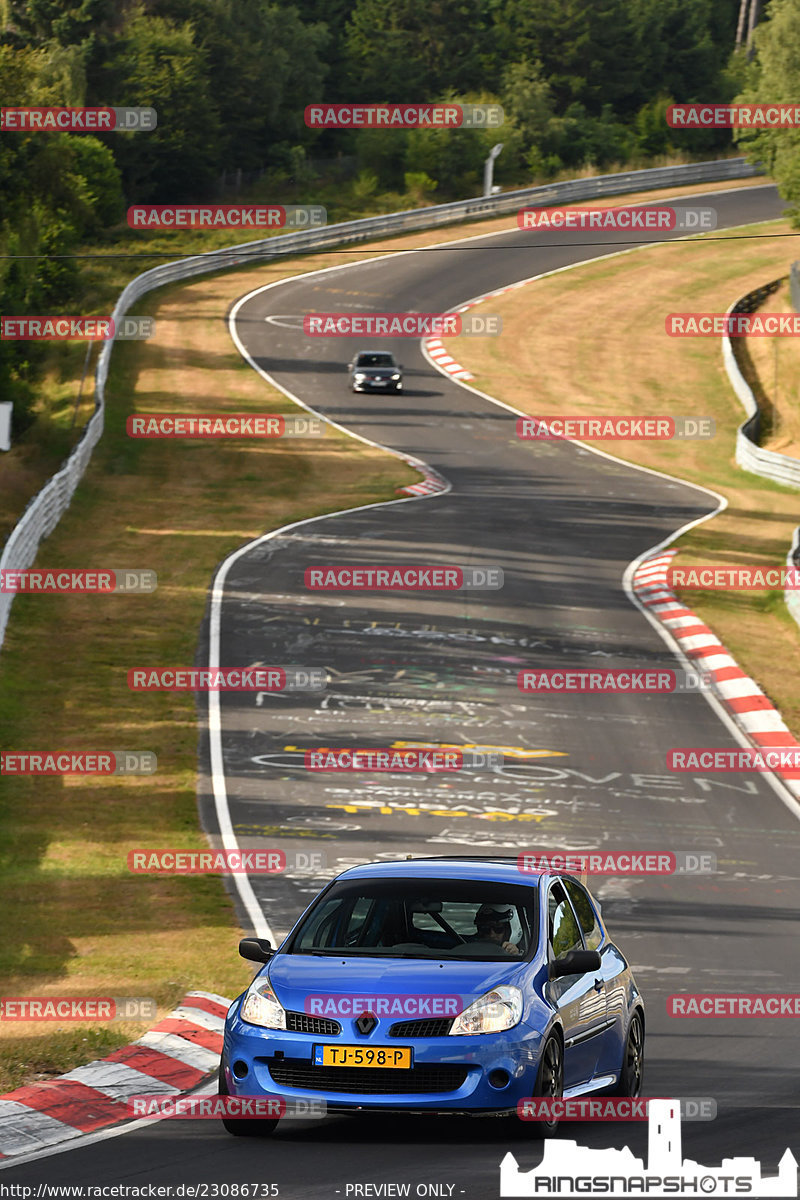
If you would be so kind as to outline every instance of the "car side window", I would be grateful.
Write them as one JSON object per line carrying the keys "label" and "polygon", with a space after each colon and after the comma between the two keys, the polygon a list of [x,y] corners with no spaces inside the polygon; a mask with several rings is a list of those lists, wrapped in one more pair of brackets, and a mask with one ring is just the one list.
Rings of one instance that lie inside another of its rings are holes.
{"label": "car side window", "polygon": [[550,887],[548,902],[549,937],[555,958],[560,958],[572,950],[580,950],[584,948],[581,932],[576,921],[574,913],[561,883],[557,882]]}
{"label": "car side window", "polygon": [[602,940],[603,933],[590,899],[584,888],[575,881],[564,879],[564,884],[577,914],[584,937],[586,948],[590,950],[597,949]]}

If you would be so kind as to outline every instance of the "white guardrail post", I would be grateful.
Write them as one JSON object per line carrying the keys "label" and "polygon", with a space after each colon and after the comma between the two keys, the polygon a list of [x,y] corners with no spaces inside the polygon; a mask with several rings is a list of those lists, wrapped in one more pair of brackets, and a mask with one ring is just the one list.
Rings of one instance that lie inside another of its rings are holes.
{"label": "white guardrail post", "polygon": [[[591,200],[634,191],[747,178],[764,174],[762,169],[738,158],[669,167],[646,169],[560,183],[356,220],[318,229],[282,235],[178,260],[149,270],[134,278],[120,294],[112,315],[118,322],[138,298],[165,284],[216,271],[332,246],[362,241],[384,234],[427,229],[468,219],[514,212],[523,206]],[[114,339],[103,344],[95,373],[95,411],[85,427],[81,439],[59,471],[31,501],[9,536],[0,558],[0,569],[26,569],[34,563],[40,542],[51,533],[69,504],[103,430],[106,383]],[[0,593],[0,642],[2,646],[14,593]]]}

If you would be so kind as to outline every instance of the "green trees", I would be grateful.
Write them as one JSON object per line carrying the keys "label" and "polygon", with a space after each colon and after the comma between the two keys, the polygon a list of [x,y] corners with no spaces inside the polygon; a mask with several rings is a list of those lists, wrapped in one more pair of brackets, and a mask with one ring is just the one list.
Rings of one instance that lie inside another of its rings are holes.
{"label": "green trees", "polygon": [[[736,100],[742,103],[790,103],[797,106],[800,95],[800,0],[772,0],[768,13],[768,20],[755,31],[755,58],[744,72],[745,84]],[[782,196],[788,201],[793,226],[800,227],[800,128],[753,130],[741,129],[736,131],[735,139],[753,162],[761,160],[777,182]]]}

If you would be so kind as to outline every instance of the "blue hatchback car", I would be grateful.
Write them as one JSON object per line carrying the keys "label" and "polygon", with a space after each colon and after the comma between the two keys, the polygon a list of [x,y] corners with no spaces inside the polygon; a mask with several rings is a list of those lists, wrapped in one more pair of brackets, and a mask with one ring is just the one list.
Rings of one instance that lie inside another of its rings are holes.
{"label": "blue hatchback car", "polygon": [[[226,1018],[219,1084],[221,1095],[324,1101],[328,1113],[385,1112],[485,1115],[515,1113],[519,1101],[532,1097],[571,1097],[600,1092],[626,1096],[641,1095],[645,1028],[644,1005],[628,963],[607,932],[597,903],[577,877],[563,873],[522,874],[515,858],[442,857],[367,864],[346,870],[323,888],[277,951],[264,939],[246,938],[239,943],[241,956],[265,964],[248,989],[232,1003]],[[233,1135],[256,1136],[272,1133],[278,1120],[225,1117],[224,1125]],[[548,1134],[557,1122],[531,1123],[536,1132]]]}

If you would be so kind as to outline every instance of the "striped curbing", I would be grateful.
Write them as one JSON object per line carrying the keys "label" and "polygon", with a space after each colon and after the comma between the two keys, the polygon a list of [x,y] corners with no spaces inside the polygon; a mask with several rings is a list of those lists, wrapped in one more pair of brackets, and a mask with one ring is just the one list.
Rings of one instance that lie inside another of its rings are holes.
{"label": "striped curbing", "polygon": [[[789,730],[778,711],[759,687],[741,668],[708,626],[678,598],[667,582],[667,571],[677,550],[672,548],[642,561],[633,575],[633,588],[639,599],[676,640],[682,652],[710,675],[715,691],[733,719],[755,747],[762,748],[800,747],[800,743]],[[793,796],[800,798],[800,780],[777,768],[775,773]]]}
{"label": "striped curbing", "polygon": [[117,1050],[102,1060],[97,1060],[57,1078],[21,1087],[0,1097],[0,1159],[30,1153],[130,1119],[124,1101],[135,1095],[183,1093],[196,1087],[217,1069],[222,1048],[224,1020],[231,1001],[212,992],[189,992],[178,1007],[135,1042]]}

